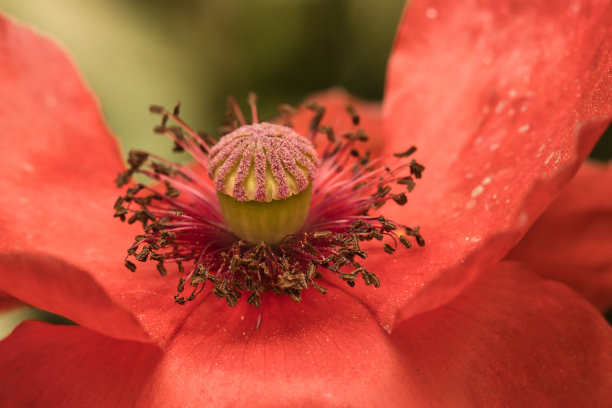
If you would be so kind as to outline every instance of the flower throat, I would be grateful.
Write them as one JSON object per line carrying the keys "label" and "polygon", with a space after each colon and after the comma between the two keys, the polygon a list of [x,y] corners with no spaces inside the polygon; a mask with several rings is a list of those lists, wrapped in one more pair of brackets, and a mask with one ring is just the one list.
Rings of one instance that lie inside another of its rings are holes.
{"label": "flower throat", "polygon": [[[115,203],[115,216],[129,223],[141,222],[143,231],[128,249],[124,265],[133,272],[137,266],[131,259],[141,262],[155,262],[159,273],[165,277],[167,263],[176,263],[180,276],[175,301],[182,304],[195,299],[208,282],[216,296],[224,299],[233,307],[245,293],[249,304],[260,306],[264,292],[272,292],[299,301],[303,290],[312,287],[324,294],[326,290],[320,283],[330,274],[354,286],[359,278],[367,285],[380,286],[380,279],[362,264],[369,250],[383,250],[392,256],[399,247],[411,248],[410,237],[420,246],[426,244],[418,229],[390,222],[378,210],[390,200],[401,206],[407,202],[406,193],[413,190],[424,169],[417,161],[408,159],[417,149],[413,147],[394,155],[391,163],[382,164],[381,159],[371,160],[369,152],[361,153],[358,144],[368,141],[366,134],[357,127],[361,119],[350,104],[347,108],[354,130],[336,138],[333,128],[321,126],[326,108],[316,104],[306,106],[314,112],[306,137],[291,128],[290,119],[294,111],[286,106],[281,107],[284,124],[259,123],[255,95],[249,98],[253,123],[248,125],[235,99],[229,98],[227,120],[217,141],[206,134],[194,131],[179,117],[179,104],[171,112],[162,107],[152,105],[151,112],[162,115],[161,123],[154,131],[172,138],[175,152],[187,151],[200,167],[180,165],[142,151],[130,151],[128,158],[128,167],[116,180],[118,187],[128,185],[126,192]],[[141,174],[157,182],[152,185],[131,182],[133,174]],[[370,241],[381,241],[379,249],[374,249]]]}

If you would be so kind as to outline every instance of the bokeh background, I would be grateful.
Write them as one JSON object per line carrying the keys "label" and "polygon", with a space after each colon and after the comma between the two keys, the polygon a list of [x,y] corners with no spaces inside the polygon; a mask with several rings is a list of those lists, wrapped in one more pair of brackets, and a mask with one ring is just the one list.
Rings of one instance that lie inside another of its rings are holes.
{"label": "bokeh background", "polygon": [[[279,103],[297,104],[310,94],[334,86],[341,86],[363,99],[382,100],[385,70],[396,27],[404,6],[403,0],[53,0],[0,0],[0,10],[58,39],[73,57],[87,82],[98,96],[107,121],[126,152],[131,148],[140,148],[171,158],[171,143],[150,131],[159,119],[148,112],[149,104],[173,105],[177,100],[182,102],[182,115],[194,128],[213,133],[224,118],[226,96],[233,95],[246,107],[246,95],[253,90],[259,97],[260,117],[274,117]],[[612,134],[609,130],[593,153],[593,157],[608,159],[612,157]],[[18,319],[40,316],[41,312],[23,309]]]}
{"label": "bokeh background", "polygon": [[68,49],[88,82],[100,99],[105,116],[126,151],[133,147],[146,148],[155,153],[166,155],[169,151],[163,137],[151,134],[151,129],[159,120],[148,113],[148,105],[155,103],[171,107],[179,99],[182,103],[182,114],[197,130],[216,131],[224,116],[226,97],[231,94],[244,103],[250,90],[258,93],[260,113],[264,118],[274,116],[278,105],[283,103],[296,104],[309,94],[333,86],[342,86],[365,99],[381,100],[383,93],[385,65],[405,0],[85,0],[0,0],[0,9],[55,37]]}
{"label": "bokeh background", "polygon": [[[312,92],[340,85],[363,99],[382,100],[386,64],[396,28],[404,6],[405,0],[55,0],[0,0],[0,10],[58,39],[72,55],[88,83],[99,97],[106,118],[126,151],[134,147],[145,148],[154,153],[169,156],[169,142],[150,132],[157,118],[149,114],[147,107],[153,103],[169,106],[180,100],[182,104],[182,114],[194,128],[213,133],[224,117],[226,96],[234,95],[243,103],[248,93],[254,90],[259,96],[259,107],[264,118],[274,116],[278,105],[283,103],[296,104]],[[612,157],[612,138],[609,132],[594,152],[594,157],[605,159]]]}

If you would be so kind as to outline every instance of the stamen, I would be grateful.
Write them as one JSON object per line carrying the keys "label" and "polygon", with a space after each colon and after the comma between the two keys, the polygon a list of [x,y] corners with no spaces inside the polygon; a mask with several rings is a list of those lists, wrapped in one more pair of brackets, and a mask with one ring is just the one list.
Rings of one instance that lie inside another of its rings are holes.
{"label": "stamen", "polygon": [[[287,127],[259,121],[255,95],[249,95],[253,124],[248,126],[234,98],[228,100],[228,122],[218,143],[207,135],[190,129],[179,116],[180,104],[170,112],[160,106],[152,106],[150,111],[163,117],[154,132],[166,135],[176,143],[172,151],[185,151],[192,155],[213,181],[202,177],[200,172],[141,151],[129,152],[127,169],[116,178],[117,186],[128,185],[126,193],[114,203],[115,216],[126,223],[142,223],[143,231],[128,249],[124,264],[132,273],[137,268],[135,262],[154,262],[161,277],[175,272],[167,268],[168,263],[176,263],[180,276],[174,302],[181,304],[194,300],[207,284],[212,287],[212,293],[233,307],[246,292],[247,303],[259,307],[266,291],[300,301],[302,291],[312,287],[324,295],[327,291],[317,280],[330,273],[353,287],[360,277],[366,285],[381,286],[379,278],[359,262],[369,255],[361,246],[362,241],[381,241],[380,248],[391,256],[398,256],[398,249],[412,249],[411,238],[420,246],[426,245],[419,228],[398,224],[373,211],[380,209],[390,200],[399,205],[407,204],[406,193],[412,191],[426,168],[415,160],[407,160],[416,150],[415,146],[394,155],[394,161],[384,165],[381,158],[372,158],[368,151],[362,153],[357,144],[369,140],[364,131],[356,129],[338,138],[331,127],[321,126],[326,109],[316,103],[308,106],[314,113],[306,138]],[[312,144],[318,133],[326,134],[327,144],[318,155]],[[155,181],[156,185],[130,184],[134,174],[144,175]],[[346,109],[354,125],[361,121],[354,107],[347,104]],[[289,123],[292,109],[280,106],[285,123]]]}
{"label": "stamen", "polygon": [[296,114],[297,112],[293,107],[287,104],[282,104],[278,106],[279,113],[280,113],[282,118],[282,122],[281,124],[286,127],[292,128],[293,126],[292,119],[291,121],[292,116]]}
{"label": "stamen", "polygon": [[315,114],[311,120],[309,127],[309,134],[307,135],[307,139],[314,140],[319,128],[322,119],[326,111],[326,108],[322,106],[315,103],[307,104],[306,108],[311,110],[315,112]]}
{"label": "stamen", "polygon": [[[240,125],[241,126],[245,126],[247,123],[241,110],[241,109],[236,100],[233,96],[229,96],[231,97],[228,97],[228,103],[231,109],[235,115]],[[231,111],[227,113],[231,114]]]}
{"label": "stamen", "polygon": [[257,104],[256,106],[257,101],[256,94],[254,93],[250,93],[248,97],[248,101],[251,108],[252,116],[252,123],[255,124],[259,123],[258,115],[257,110]]}
{"label": "stamen", "polygon": [[411,155],[416,152],[417,148],[415,146],[411,146],[409,149],[403,152],[398,153],[394,153],[394,156],[397,157],[401,158],[410,156]]}
{"label": "stamen", "polygon": [[348,112],[351,117],[353,125],[357,126],[360,122],[360,117],[353,106],[354,105],[348,104],[346,106],[347,113]]}

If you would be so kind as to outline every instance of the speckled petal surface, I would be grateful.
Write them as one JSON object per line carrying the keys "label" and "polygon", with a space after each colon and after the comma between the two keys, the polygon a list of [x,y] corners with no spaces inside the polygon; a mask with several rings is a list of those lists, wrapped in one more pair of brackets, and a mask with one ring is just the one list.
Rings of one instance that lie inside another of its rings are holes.
{"label": "speckled petal surface", "polygon": [[[577,1],[569,5],[551,0],[519,1],[472,0],[468,1],[424,0],[410,3],[399,29],[389,64],[383,112],[384,135],[391,142],[385,146],[388,152],[402,150],[408,141],[420,149],[414,156],[427,167],[422,181],[411,195],[407,207],[385,213],[389,218],[420,226],[428,247],[402,257],[394,256],[395,267],[381,275],[382,289],[376,292],[365,290],[359,294],[375,309],[384,325],[392,323],[399,310],[403,308],[402,316],[409,316],[440,305],[459,293],[477,276],[477,265],[487,264],[505,256],[576,172],[612,117],[612,4],[608,1]],[[380,261],[381,256],[372,257],[372,266]]]}

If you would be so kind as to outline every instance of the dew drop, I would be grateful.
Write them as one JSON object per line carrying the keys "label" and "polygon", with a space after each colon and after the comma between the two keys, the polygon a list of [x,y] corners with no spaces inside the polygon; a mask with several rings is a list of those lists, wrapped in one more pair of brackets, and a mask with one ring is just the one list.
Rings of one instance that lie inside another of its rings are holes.
{"label": "dew drop", "polygon": [[495,113],[499,113],[498,114],[502,112],[505,106],[506,102],[502,100],[500,101],[499,101],[495,108]]}
{"label": "dew drop", "polygon": [[21,165],[22,168],[25,172],[32,173],[34,172],[34,168],[30,163],[26,162],[22,162]]}
{"label": "dew drop", "polygon": [[432,19],[432,20],[437,18],[439,14],[437,9],[432,7],[430,7],[426,9],[425,14],[428,19]]}
{"label": "dew drop", "polygon": [[478,185],[473,189],[471,193],[471,197],[474,198],[478,196],[484,191],[484,187],[482,185]]}
{"label": "dew drop", "polygon": [[518,225],[521,227],[525,226],[527,224],[528,218],[527,214],[525,212],[521,212],[519,215],[518,221]]}

